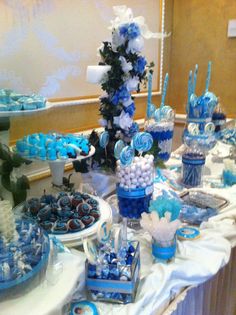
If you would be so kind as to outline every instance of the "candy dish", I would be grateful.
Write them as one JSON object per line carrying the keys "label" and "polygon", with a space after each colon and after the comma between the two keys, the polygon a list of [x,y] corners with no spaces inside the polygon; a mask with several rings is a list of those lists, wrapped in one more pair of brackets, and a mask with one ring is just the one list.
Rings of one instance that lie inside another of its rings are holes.
{"label": "candy dish", "polygon": [[[50,153],[50,158],[54,160],[46,160],[46,150],[44,150],[44,152],[39,151],[35,151],[33,146],[30,148],[34,151],[31,150],[29,159],[33,161],[37,161],[39,160],[43,162],[47,162],[49,166],[52,178],[52,184],[59,187],[63,185],[63,180],[64,170],[66,163],[68,163],[85,159],[89,158],[94,155],[95,151],[95,147],[90,145],[90,149],[87,155],[78,155],[74,158],[68,158],[68,156],[63,158],[57,158],[56,154],[51,152]],[[15,152],[17,152],[16,147],[11,148]],[[36,155],[39,154],[37,159]]]}
{"label": "candy dish", "polygon": [[26,220],[16,220],[16,230],[18,234],[18,239],[12,241],[6,244],[0,235],[0,244],[1,248],[0,259],[0,299],[12,298],[27,292],[39,284],[46,270],[49,256],[50,246],[49,239],[46,233],[36,224],[32,221]]}
{"label": "candy dish", "polygon": [[[14,210],[15,215],[19,218],[28,218],[36,220],[48,233],[54,235],[68,246],[72,246],[81,244],[83,238],[88,236],[94,239],[99,221],[105,219],[111,222],[112,218],[112,212],[109,204],[102,199],[95,196],[75,192],[74,195],[70,195],[71,205],[74,197],[79,195],[83,198],[85,195],[86,200],[94,199],[97,204],[95,209],[89,205],[89,212],[85,213],[79,213],[74,205],[70,208],[65,207],[63,208],[59,207],[58,202],[50,204],[51,210],[50,220],[47,216],[43,222],[34,211],[32,214],[30,206],[32,200],[28,200],[25,204],[18,205]],[[48,196],[43,198],[43,201],[48,200],[54,200],[54,196]],[[62,196],[61,192],[57,195],[59,199],[66,197],[64,191]],[[33,198],[34,201],[40,198]],[[45,204],[43,204],[43,208],[45,208]],[[40,212],[41,208],[37,211]]]}

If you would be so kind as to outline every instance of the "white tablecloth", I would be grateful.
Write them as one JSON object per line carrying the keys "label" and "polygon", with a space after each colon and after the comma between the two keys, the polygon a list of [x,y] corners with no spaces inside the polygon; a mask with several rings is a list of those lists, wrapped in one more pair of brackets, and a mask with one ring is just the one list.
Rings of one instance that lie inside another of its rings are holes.
{"label": "white tablecloth", "polygon": [[41,284],[23,296],[0,303],[0,315],[64,315],[64,306],[70,302],[80,279],[84,272],[84,261],[77,256],[70,253],[61,253],[58,260],[62,265],[62,270],[61,267],[59,273],[54,271],[54,278],[50,269],[47,271],[47,275]]}

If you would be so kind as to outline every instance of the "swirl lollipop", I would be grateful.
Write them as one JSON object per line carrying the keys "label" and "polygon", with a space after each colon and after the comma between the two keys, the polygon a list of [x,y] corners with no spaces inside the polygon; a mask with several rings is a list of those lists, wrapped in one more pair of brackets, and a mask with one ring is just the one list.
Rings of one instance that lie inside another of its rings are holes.
{"label": "swirl lollipop", "polygon": [[161,119],[161,109],[159,108],[157,108],[154,113],[154,118],[156,122],[159,122]]}
{"label": "swirl lollipop", "polygon": [[134,158],[134,150],[131,146],[127,146],[123,148],[120,154],[120,161],[123,166],[126,166],[131,164]]}
{"label": "swirl lollipop", "polygon": [[132,147],[138,151],[140,153],[149,151],[152,147],[153,143],[153,138],[150,133],[144,132],[138,132],[133,138],[131,143]]}
{"label": "swirl lollipop", "polygon": [[163,105],[165,106],[161,107],[161,115],[162,119],[169,120],[173,118],[174,112],[172,108],[168,105]]}
{"label": "swirl lollipop", "polygon": [[194,123],[191,123],[189,124],[187,129],[188,129],[189,134],[194,135],[198,135],[199,133],[199,128],[198,124]]}
{"label": "swirl lollipop", "polygon": [[206,124],[204,129],[205,133],[209,135],[213,134],[215,130],[215,126],[214,123],[210,122]]}
{"label": "swirl lollipop", "polygon": [[114,155],[117,160],[118,158],[119,160],[120,156],[122,150],[125,146],[125,144],[123,140],[118,140],[115,145],[114,150]]}
{"label": "swirl lollipop", "polygon": [[105,131],[101,133],[99,137],[99,143],[100,147],[104,148],[105,149],[108,144],[109,140],[109,133],[106,131]]}

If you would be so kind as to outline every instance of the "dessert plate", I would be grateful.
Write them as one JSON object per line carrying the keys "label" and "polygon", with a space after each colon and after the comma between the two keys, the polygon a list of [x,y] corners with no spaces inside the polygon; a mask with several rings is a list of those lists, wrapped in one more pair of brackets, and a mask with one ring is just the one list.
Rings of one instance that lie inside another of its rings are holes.
{"label": "dessert plate", "polygon": [[[100,198],[99,197],[90,195],[93,199],[97,200],[99,205],[100,217],[93,225],[78,232],[70,232],[63,234],[49,234],[49,236],[55,237],[60,240],[63,244],[69,247],[77,246],[82,244],[84,238],[88,238],[94,239],[96,238],[97,230],[99,223],[99,222],[104,221],[112,222],[112,210],[110,206],[107,202]],[[20,205],[13,209],[15,214],[18,218],[22,216],[23,212],[23,204],[20,204]]]}
{"label": "dessert plate", "polygon": [[11,117],[27,115],[37,114],[37,113],[45,111],[54,107],[53,103],[47,102],[46,103],[45,107],[33,110],[28,110],[10,111],[0,111],[0,117]]}

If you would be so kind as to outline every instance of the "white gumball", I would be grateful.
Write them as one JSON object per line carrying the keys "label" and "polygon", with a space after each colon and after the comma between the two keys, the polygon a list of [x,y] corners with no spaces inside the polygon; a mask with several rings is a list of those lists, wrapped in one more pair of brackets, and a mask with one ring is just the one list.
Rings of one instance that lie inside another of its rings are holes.
{"label": "white gumball", "polygon": [[126,185],[124,185],[124,189],[127,190],[130,188]]}
{"label": "white gumball", "polygon": [[136,187],[137,186],[133,184],[129,187],[132,189],[135,189]]}
{"label": "white gumball", "polygon": [[140,184],[144,182],[144,180],[141,176],[138,180],[138,181]]}
{"label": "white gumball", "polygon": [[135,163],[139,162],[139,157],[134,157],[134,162],[137,162]]}
{"label": "white gumball", "polygon": [[140,177],[141,176],[141,172],[138,168],[138,170],[136,170],[136,177]]}
{"label": "white gumball", "polygon": [[120,181],[120,183],[124,184],[125,183],[125,179],[123,178],[121,178]]}
{"label": "white gumball", "polygon": [[131,170],[131,172],[135,172],[136,168],[134,164],[130,166],[132,167],[130,168]]}
{"label": "white gumball", "polygon": [[130,174],[130,178],[132,179],[135,178],[135,175],[132,171]]}
{"label": "white gumball", "polygon": [[135,178],[134,177],[131,181],[132,183],[136,185],[137,183],[137,179]]}
{"label": "white gumball", "polygon": [[141,187],[144,188],[148,185],[144,182],[144,183],[141,184]]}

